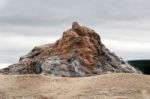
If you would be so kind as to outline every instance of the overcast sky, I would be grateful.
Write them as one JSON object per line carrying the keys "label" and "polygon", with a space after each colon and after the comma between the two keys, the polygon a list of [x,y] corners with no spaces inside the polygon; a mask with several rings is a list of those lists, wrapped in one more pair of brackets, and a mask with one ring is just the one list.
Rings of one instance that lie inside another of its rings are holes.
{"label": "overcast sky", "polygon": [[67,29],[71,27],[71,23],[74,21],[79,21],[83,25],[93,28],[96,32],[100,34],[102,41],[110,50],[110,51],[115,52],[118,56],[122,57],[126,60],[133,59],[150,59],[150,0],[0,0],[0,63],[14,63],[18,61],[19,57],[26,54],[35,46],[47,43],[55,42],[59,38],[62,36],[62,32]]}

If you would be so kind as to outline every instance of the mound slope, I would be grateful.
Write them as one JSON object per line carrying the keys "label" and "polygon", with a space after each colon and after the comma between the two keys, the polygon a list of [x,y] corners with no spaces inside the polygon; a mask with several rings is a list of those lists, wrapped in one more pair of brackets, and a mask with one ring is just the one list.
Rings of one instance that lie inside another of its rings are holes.
{"label": "mound slope", "polygon": [[77,22],[73,22],[72,24],[72,28],[69,29],[63,32],[63,36],[53,44],[47,44],[35,47],[26,55],[21,57],[18,63],[11,65],[8,67],[1,70],[1,73],[6,74],[37,74],[42,73],[48,75],[64,76],[71,77],[87,76],[100,74],[113,73],[121,73],[119,72],[126,73],[137,73],[137,71],[132,67],[124,61],[119,58],[118,56],[113,53],[112,53],[102,44],[100,36],[93,30],[84,26],[80,26]]}

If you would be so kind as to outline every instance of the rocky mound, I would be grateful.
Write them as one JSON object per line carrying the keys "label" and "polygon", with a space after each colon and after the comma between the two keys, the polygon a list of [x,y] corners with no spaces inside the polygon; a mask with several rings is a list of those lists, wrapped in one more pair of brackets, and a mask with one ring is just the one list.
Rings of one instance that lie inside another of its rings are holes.
{"label": "rocky mound", "polygon": [[37,74],[42,73],[48,75],[65,76],[72,77],[87,76],[100,74],[111,73],[116,72],[116,73],[120,72],[129,73],[135,73],[137,72],[134,68],[129,65],[124,61],[120,59],[113,53],[109,52],[109,51],[102,43],[100,37],[95,31],[84,26],[80,26],[77,22],[73,22],[72,24],[72,28],[64,32],[62,38],[58,40],[54,43],[52,44],[48,44],[36,47],[31,50],[31,52],[26,55],[21,57],[18,63],[11,65],[8,67],[1,70],[1,73],[6,74]]}

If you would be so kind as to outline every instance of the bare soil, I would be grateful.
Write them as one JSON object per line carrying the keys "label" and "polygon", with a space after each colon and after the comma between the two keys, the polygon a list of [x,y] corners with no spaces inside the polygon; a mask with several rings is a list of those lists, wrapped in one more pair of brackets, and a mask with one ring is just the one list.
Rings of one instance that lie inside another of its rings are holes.
{"label": "bare soil", "polygon": [[95,76],[85,77],[72,78],[66,77],[59,77],[40,75],[0,75],[0,99],[150,99],[150,76],[146,75],[138,74],[116,73],[118,74],[107,74]]}

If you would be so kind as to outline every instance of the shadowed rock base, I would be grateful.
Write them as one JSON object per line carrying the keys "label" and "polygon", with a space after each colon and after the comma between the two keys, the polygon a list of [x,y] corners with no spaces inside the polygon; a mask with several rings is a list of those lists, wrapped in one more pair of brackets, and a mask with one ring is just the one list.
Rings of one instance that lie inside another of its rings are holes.
{"label": "shadowed rock base", "polygon": [[95,31],[84,26],[80,26],[77,22],[73,22],[72,24],[72,28],[64,32],[62,38],[58,40],[54,43],[52,44],[48,44],[36,47],[28,54],[20,58],[19,63],[15,64],[12,65],[6,68],[1,70],[1,73],[6,74],[37,74],[42,73],[47,75],[64,76],[73,77],[88,76],[100,74],[113,73],[117,73],[121,72],[128,73],[137,73],[137,71],[132,67],[128,64],[119,58],[113,53],[109,52],[109,51],[102,43],[100,37]]}

